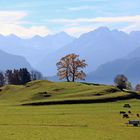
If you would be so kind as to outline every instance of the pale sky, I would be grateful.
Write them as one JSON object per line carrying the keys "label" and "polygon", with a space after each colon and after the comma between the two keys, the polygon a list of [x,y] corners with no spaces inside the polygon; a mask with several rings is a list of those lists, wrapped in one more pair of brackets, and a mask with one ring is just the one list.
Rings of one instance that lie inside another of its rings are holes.
{"label": "pale sky", "polygon": [[128,32],[135,30],[140,30],[140,0],[0,0],[0,34],[6,35],[13,34],[22,37],[31,37],[35,35],[45,36],[49,34],[53,34],[62,31],[64,31],[73,36],[78,36],[83,33],[88,32],[97,28],[101,26],[105,26],[111,29],[118,29],[123,31]]}

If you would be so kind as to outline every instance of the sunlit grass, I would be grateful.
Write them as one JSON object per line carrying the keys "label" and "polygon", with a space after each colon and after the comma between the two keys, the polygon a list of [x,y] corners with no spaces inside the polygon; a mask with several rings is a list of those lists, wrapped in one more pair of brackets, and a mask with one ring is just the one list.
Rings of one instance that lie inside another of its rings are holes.
{"label": "sunlit grass", "polygon": [[0,93],[0,104],[21,104],[31,102],[45,101],[62,100],[74,100],[81,99],[79,100],[86,99],[98,99],[115,97],[129,95],[129,93],[119,91],[116,87],[112,86],[102,85],[89,85],[81,83],[76,83],[62,82],[56,83],[58,82],[42,81],[34,81],[29,83],[24,86],[7,85],[7,86],[1,88],[2,90]]}

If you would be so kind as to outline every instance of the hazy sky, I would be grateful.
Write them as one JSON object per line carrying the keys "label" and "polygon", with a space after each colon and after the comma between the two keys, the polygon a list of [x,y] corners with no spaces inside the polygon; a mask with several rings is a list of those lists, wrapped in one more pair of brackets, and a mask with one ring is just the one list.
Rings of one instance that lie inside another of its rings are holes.
{"label": "hazy sky", "polygon": [[140,30],[140,0],[0,0],[0,34],[8,35],[9,34],[15,34],[19,36],[26,37],[30,37],[35,35],[39,35],[44,36],[48,34],[53,34],[57,32],[64,31],[70,34],[77,36],[82,33],[90,31],[95,29],[101,26],[106,26],[112,29],[117,29],[129,32],[133,30]]}

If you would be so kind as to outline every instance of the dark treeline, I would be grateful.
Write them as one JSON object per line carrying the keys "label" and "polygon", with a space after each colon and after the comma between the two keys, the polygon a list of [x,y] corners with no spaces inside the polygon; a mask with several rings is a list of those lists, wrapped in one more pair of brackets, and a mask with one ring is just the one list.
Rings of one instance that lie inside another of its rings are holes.
{"label": "dark treeline", "polygon": [[6,84],[22,85],[26,84],[26,83],[34,80],[38,80],[43,79],[43,77],[41,73],[37,71],[34,71],[34,70],[30,72],[25,68],[20,68],[22,69],[7,70],[4,72],[0,72],[0,86],[2,86]]}

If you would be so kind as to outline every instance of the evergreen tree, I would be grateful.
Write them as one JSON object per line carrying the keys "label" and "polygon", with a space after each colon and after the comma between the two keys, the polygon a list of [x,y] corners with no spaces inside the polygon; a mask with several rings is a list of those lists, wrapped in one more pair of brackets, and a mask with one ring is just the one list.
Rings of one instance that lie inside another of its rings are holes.
{"label": "evergreen tree", "polygon": [[43,77],[41,73],[35,70],[32,70],[31,73],[31,78],[32,82],[34,80],[39,80],[43,79]]}
{"label": "evergreen tree", "polygon": [[0,86],[3,86],[5,83],[5,78],[3,72],[0,72]]}
{"label": "evergreen tree", "polygon": [[12,74],[12,70],[7,70],[5,73],[5,80],[6,84],[12,84],[13,83],[12,79],[13,81]]}
{"label": "evergreen tree", "polygon": [[27,69],[26,68],[22,68],[21,70],[20,68],[19,74],[20,72],[21,83],[19,84],[26,84],[26,83],[31,81],[31,76]]}
{"label": "evergreen tree", "polygon": [[7,70],[5,73],[5,75],[6,83],[9,84],[21,85],[26,84],[26,83],[31,81],[31,77],[30,74],[26,68],[22,68],[18,70],[16,69],[12,70],[14,71],[10,70]]}

